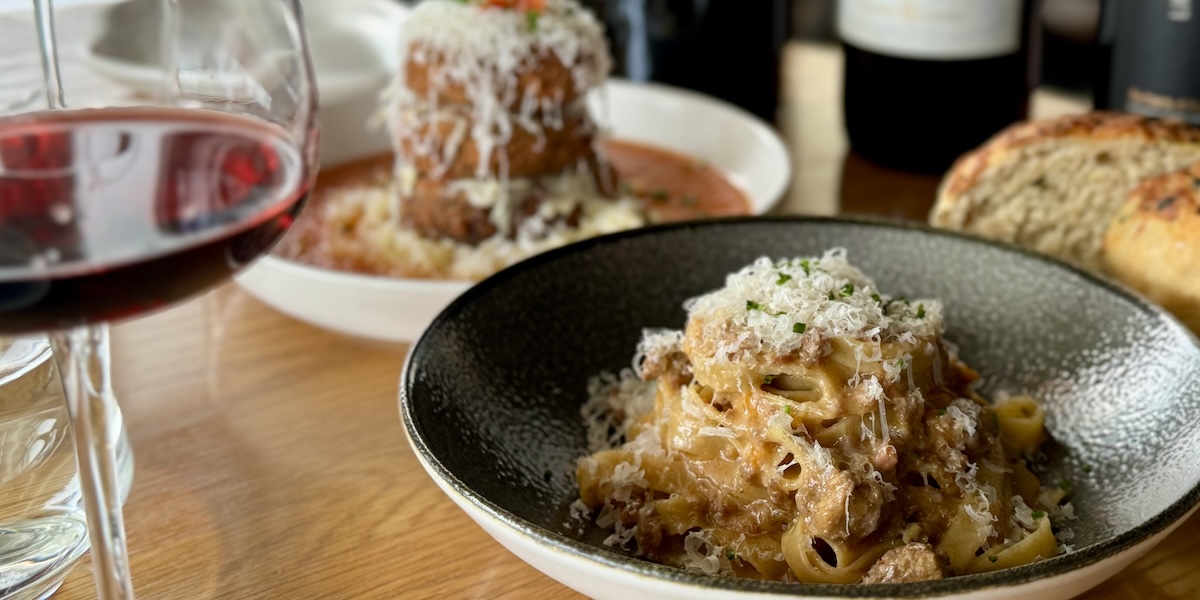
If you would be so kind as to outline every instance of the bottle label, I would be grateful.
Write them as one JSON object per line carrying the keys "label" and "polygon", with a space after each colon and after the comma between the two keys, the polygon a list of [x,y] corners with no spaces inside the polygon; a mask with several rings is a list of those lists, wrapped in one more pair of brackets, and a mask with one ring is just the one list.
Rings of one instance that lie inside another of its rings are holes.
{"label": "bottle label", "polygon": [[838,31],[844,41],[864,50],[902,58],[936,60],[967,60],[999,57],[1017,52],[1020,48],[1022,0],[839,0]]}
{"label": "bottle label", "polygon": [[1195,124],[1200,124],[1200,51],[1200,17],[1192,0],[1140,0],[1136,2],[1122,2],[1118,4],[1117,33],[1114,41],[1110,105],[1115,108],[1151,116],[1180,119]]}

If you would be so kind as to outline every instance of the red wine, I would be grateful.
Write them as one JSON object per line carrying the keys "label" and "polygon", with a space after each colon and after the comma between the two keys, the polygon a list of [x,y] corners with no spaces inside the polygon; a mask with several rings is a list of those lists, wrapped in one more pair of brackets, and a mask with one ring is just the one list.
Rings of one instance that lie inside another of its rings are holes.
{"label": "red wine", "polygon": [[53,329],[125,318],[170,305],[217,285],[268,250],[290,225],[309,191],[308,169],[298,149],[279,128],[264,122],[212,111],[139,107],[50,111],[0,119],[0,333],[9,334]]}
{"label": "red wine", "polygon": [[845,52],[844,111],[851,150],[881,165],[928,172],[942,172],[961,154],[977,146],[1004,127],[1027,116],[1028,102],[1034,79],[1031,58],[1033,0],[840,0],[838,25]]}

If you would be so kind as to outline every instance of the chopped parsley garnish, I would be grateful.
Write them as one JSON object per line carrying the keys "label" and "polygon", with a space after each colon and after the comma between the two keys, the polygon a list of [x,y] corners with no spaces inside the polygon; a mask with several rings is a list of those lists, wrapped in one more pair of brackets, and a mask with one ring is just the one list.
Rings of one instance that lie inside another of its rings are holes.
{"label": "chopped parsley garnish", "polygon": [[806,276],[811,275],[811,265],[809,259],[802,259],[799,264],[804,271]]}
{"label": "chopped parsley garnish", "polygon": [[736,552],[732,549],[730,549],[726,551],[726,558],[731,561],[735,559],[737,556]]}
{"label": "chopped parsley garnish", "polygon": [[851,282],[842,287],[840,294],[844,297],[849,297],[854,293],[855,287]]}
{"label": "chopped parsley garnish", "polygon": [[1060,489],[1066,492],[1070,492],[1073,486],[1069,480],[1063,479],[1059,484]]}
{"label": "chopped parsley garnish", "polygon": [[902,359],[897,359],[895,363],[898,369],[899,368],[904,368],[905,364],[905,363],[904,359],[900,358]]}
{"label": "chopped parsley garnish", "polygon": [[1086,465],[1081,466],[1084,473],[1091,473],[1092,469],[1093,468],[1089,465],[1084,464]]}
{"label": "chopped parsley garnish", "polygon": [[998,561],[998,557],[994,555],[989,555],[988,558],[989,562],[994,563]]}
{"label": "chopped parsley garnish", "polygon": [[1042,519],[1045,515],[1045,512],[1040,510],[1036,510],[1038,511],[1033,511],[1031,515],[1034,520],[1038,520]]}
{"label": "chopped parsley garnish", "polygon": [[777,376],[773,374],[769,374],[764,376],[763,380],[763,384],[766,385],[770,385]]}
{"label": "chopped parsley garnish", "polygon": [[798,322],[793,325],[792,329],[794,333],[802,334],[806,332],[807,328],[806,323]]}
{"label": "chopped parsley garnish", "polygon": [[945,416],[947,413],[947,409],[943,408],[937,411],[937,416]]}
{"label": "chopped parsley garnish", "polygon": [[877,293],[872,293],[871,296],[872,300],[876,302],[877,304],[881,305],[883,304],[881,296]]}
{"label": "chopped parsley garnish", "polygon": [[777,282],[776,280],[776,285],[780,285],[780,286],[784,284],[788,281],[792,279],[791,275],[783,272],[779,272]]}
{"label": "chopped parsley garnish", "polygon": [[923,304],[919,304],[918,309],[916,314],[916,318],[920,319],[925,317],[925,309]]}
{"label": "chopped parsley garnish", "polygon": [[784,310],[773,314],[766,310],[766,307],[761,303],[751,300],[746,300],[746,310],[749,311],[757,310],[776,317],[783,316],[787,314]]}
{"label": "chopped parsley garnish", "polygon": [[836,300],[836,298],[833,292],[831,290],[828,295],[828,299],[832,301],[832,300]]}
{"label": "chopped parsley garnish", "polygon": [[528,28],[530,32],[536,31],[538,27],[538,23],[540,15],[538,11],[532,10],[528,10],[525,15],[526,17],[526,23]]}
{"label": "chopped parsley garnish", "polygon": [[786,414],[791,415],[792,413],[792,407],[789,405],[784,407],[786,408],[784,409]]}
{"label": "chopped parsley garnish", "polygon": [[668,199],[668,195],[666,191],[661,189],[658,189],[652,192],[652,198],[656,201],[660,202],[664,202]]}

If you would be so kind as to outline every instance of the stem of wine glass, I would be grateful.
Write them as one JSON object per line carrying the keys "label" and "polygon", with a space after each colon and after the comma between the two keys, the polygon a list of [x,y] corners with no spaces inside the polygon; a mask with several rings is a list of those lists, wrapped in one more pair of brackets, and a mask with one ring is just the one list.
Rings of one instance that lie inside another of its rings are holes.
{"label": "stem of wine glass", "polygon": [[119,413],[115,410],[115,399],[111,391],[108,326],[85,326],[49,335],[54,355],[63,385],[76,448],[80,486],[86,510],[95,580],[99,600],[133,599],[119,489],[117,484],[115,452],[121,429]]}

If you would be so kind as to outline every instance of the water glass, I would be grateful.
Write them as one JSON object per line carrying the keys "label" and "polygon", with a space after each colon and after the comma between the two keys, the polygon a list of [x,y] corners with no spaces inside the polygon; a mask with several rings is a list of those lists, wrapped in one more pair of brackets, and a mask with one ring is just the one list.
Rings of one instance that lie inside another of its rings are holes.
{"label": "water glass", "polygon": [[[86,517],[79,485],[74,446],[63,391],[47,339],[41,336],[0,339],[0,597],[5,600],[46,598],[57,589],[73,565],[89,547]],[[132,453],[122,426],[117,453],[118,486],[123,500],[132,482],[133,466]],[[119,413],[114,416],[117,423],[121,422]],[[118,411],[116,403],[111,403],[112,410]]]}

